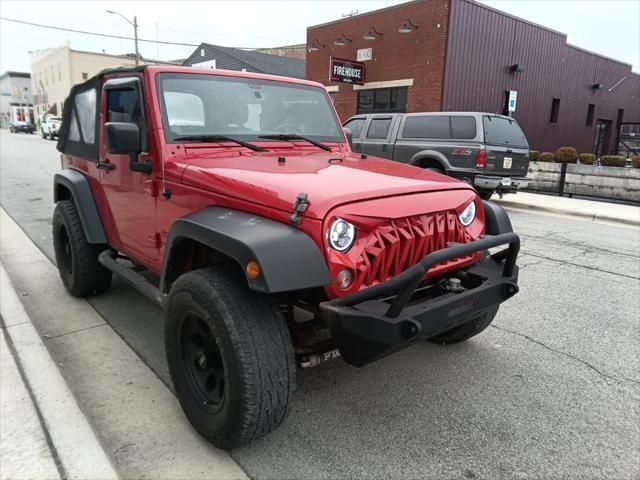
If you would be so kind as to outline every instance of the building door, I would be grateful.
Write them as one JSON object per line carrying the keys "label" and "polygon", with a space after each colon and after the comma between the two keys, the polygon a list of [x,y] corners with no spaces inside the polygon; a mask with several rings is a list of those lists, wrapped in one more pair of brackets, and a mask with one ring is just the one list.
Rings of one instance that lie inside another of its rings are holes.
{"label": "building door", "polygon": [[596,126],[594,140],[594,153],[596,157],[600,157],[607,154],[608,148],[608,143],[610,135],[611,125],[612,122],[610,120],[598,119]]}

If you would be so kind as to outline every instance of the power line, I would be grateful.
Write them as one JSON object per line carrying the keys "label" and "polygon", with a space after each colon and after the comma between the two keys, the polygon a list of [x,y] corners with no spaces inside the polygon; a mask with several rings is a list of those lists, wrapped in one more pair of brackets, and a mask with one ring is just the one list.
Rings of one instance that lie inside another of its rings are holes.
{"label": "power line", "polygon": [[[67,28],[29,22],[22,20],[14,19],[0,16],[0,20],[22,24],[37,27],[83,34],[103,37],[127,40],[134,40],[134,38],[130,37],[107,34]],[[158,40],[142,39],[138,38],[138,42],[144,42],[170,45],[196,47],[200,46],[200,44],[195,44],[176,42],[162,41]],[[258,50],[266,47],[233,47],[242,50]]]}
{"label": "power line", "polygon": [[[15,19],[4,17],[0,17],[0,20],[22,24],[37,27],[82,34],[103,37],[127,40],[134,40],[134,37],[128,37],[80,30],[41,24]],[[195,44],[165,41],[145,39],[140,39],[139,37],[138,42],[146,42],[160,44],[195,47],[199,47],[199,44]]]}

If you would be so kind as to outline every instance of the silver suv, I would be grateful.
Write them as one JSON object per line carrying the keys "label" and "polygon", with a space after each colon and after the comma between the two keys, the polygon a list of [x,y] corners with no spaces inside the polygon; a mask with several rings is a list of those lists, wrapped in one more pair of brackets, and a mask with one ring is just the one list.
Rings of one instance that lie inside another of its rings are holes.
{"label": "silver suv", "polygon": [[411,164],[439,172],[465,181],[475,186],[482,198],[489,199],[495,191],[499,194],[512,193],[528,184],[529,146],[524,134],[515,119],[497,114],[473,112],[427,112],[421,113],[385,113],[356,115],[347,120],[343,126],[351,132],[351,144],[354,151]]}

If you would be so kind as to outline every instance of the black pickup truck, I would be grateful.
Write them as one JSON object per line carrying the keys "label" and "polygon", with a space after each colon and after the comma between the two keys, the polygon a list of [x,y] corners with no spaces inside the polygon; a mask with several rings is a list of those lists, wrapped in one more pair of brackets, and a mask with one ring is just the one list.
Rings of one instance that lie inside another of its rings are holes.
{"label": "black pickup truck", "polygon": [[494,192],[500,194],[513,193],[528,184],[529,146],[524,134],[515,119],[500,115],[476,112],[427,112],[421,113],[385,113],[356,115],[348,119],[343,125],[351,132],[351,144],[354,151],[415,165],[432,170],[466,181],[474,186],[482,198],[489,199]]}

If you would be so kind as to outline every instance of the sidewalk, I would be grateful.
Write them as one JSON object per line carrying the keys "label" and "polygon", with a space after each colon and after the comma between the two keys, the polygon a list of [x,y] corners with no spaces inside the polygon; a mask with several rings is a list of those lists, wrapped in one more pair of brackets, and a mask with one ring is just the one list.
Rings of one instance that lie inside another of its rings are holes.
{"label": "sidewalk", "polygon": [[635,226],[640,226],[640,207],[580,199],[522,192],[515,194],[509,194],[500,199],[496,198],[492,200],[506,208],[521,209],[573,216],[596,221],[620,223]]}
{"label": "sidewalk", "polygon": [[79,407],[25,311],[2,265],[0,264],[0,442],[0,479],[118,479],[117,474],[110,460]]}
{"label": "sidewalk", "polygon": [[[116,332],[112,329],[87,300],[70,296],[63,287],[57,269],[0,206],[0,260],[29,316],[27,320],[42,335],[49,361],[55,359],[53,366],[59,376],[56,365],[60,365],[66,384],[75,397],[74,404],[80,405],[122,478],[133,479],[198,480],[247,480],[247,476],[228,454],[211,446],[190,425],[173,393]],[[57,448],[59,453],[73,452],[74,444]],[[33,379],[46,379],[49,373],[33,372]],[[6,329],[17,345],[14,326]],[[46,402],[37,402],[41,406],[55,405],[50,399]],[[13,317],[2,312],[5,322]],[[6,296],[2,290],[0,307]],[[22,351],[18,348],[18,358],[23,359]],[[7,283],[0,278],[0,288]],[[87,475],[82,478],[97,478]],[[30,383],[32,377],[27,370]],[[67,478],[77,478],[67,474]],[[0,468],[4,461],[1,457]]]}

